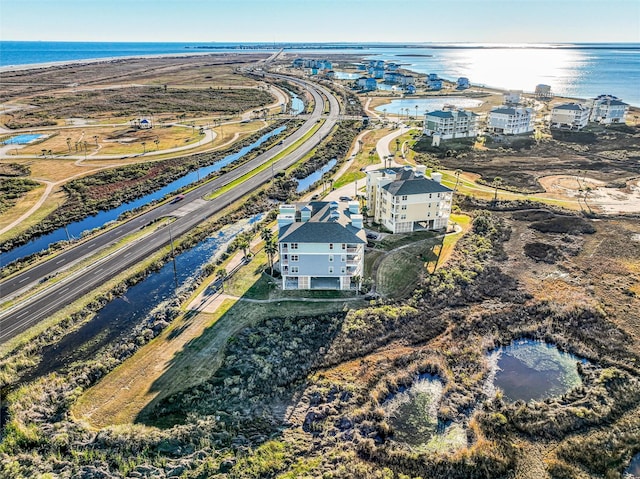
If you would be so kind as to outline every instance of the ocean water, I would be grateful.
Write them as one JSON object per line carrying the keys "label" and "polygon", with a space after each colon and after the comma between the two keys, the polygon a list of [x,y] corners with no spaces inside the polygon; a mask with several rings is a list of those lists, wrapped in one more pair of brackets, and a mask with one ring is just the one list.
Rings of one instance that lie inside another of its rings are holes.
{"label": "ocean water", "polygon": [[290,44],[276,45],[252,43],[97,43],[53,42],[21,42],[1,41],[0,46],[0,67],[48,62],[145,55],[255,51],[272,52],[282,47],[293,56],[303,56],[307,54],[348,54],[361,56],[367,59],[381,59],[402,64],[405,68],[421,73],[436,73],[443,79],[454,80],[461,76],[468,77],[472,84],[507,89],[515,89],[532,92],[539,83],[550,84],[553,92],[560,95],[578,98],[589,98],[605,93],[615,95],[630,104],[640,107],[640,43],[612,44],[553,44],[531,45],[437,44],[414,45],[378,44],[352,44],[312,45]]}

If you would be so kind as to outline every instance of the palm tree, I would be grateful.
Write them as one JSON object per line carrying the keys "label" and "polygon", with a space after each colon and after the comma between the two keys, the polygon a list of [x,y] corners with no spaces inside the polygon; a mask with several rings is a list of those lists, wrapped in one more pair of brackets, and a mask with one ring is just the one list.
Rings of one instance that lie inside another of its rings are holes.
{"label": "palm tree", "polygon": [[69,150],[69,155],[71,152],[71,138],[66,138],[66,142]]}
{"label": "palm tree", "polygon": [[94,135],[93,138],[96,144],[96,147],[98,147],[98,141],[99,137],[98,135]]}
{"label": "palm tree", "polygon": [[459,179],[461,172],[461,170],[460,169],[456,169],[455,172],[456,181],[454,189],[454,192],[458,190],[457,189],[459,183]]}
{"label": "palm tree", "polygon": [[157,137],[155,140],[154,138],[154,143],[156,146],[156,150],[158,150],[160,141]]}
{"label": "palm tree", "polygon": [[270,269],[271,276],[273,276],[274,258],[278,250],[277,245],[275,238],[271,237],[268,241],[265,242],[264,250],[267,255]]}
{"label": "palm tree", "polygon": [[237,244],[238,248],[240,248],[243,252],[244,259],[248,258],[247,257],[247,250],[249,249],[250,245],[249,239],[248,239],[246,235],[240,235],[238,239]]}
{"label": "palm tree", "polygon": [[224,290],[224,282],[227,276],[227,273],[225,268],[219,268],[216,272],[216,279],[217,281],[221,281],[221,288],[223,292]]}
{"label": "palm tree", "polygon": [[264,227],[261,231],[260,233],[261,237],[265,242],[270,242],[273,238],[273,232],[270,228],[266,227]]}
{"label": "palm tree", "polygon": [[415,105],[416,115],[416,119],[418,119],[418,110],[419,106],[417,105]]}
{"label": "palm tree", "polygon": [[495,187],[494,200],[495,201],[497,201],[497,194],[498,188],[501,184],[502,186],[503,181],[501,177],[495,177],[491,185]]}
{"label": "palm tree", "polygon": [[146,142],[142,141],[144,142],[141,143],[143,147],[143,154],[147,153],[146,152]]}

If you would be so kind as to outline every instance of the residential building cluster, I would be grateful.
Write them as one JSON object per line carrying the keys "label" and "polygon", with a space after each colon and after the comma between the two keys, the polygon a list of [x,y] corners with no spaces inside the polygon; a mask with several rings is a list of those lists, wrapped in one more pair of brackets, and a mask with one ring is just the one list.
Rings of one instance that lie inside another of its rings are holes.
{"label": "residential building cluster", "polygon": [[442,175],[438,173],[433,173],[430,178],[426,176],[426,166],[410,167],[390,168],[367,172],[366,195],[368,213],[375,220],[393,233],[405,233],[420,229],[432,230],[446,228],[450,216],[453,191],[441,184]]}
{"label": "residential building cluster", "polygon": [[278,229],[279,270],[282,276],[282,288],[286,290],[291,289],[333,289],[346,290],[359,288],[364,269],[364,248],[367,241],[362,217],[357,200],[346,203],[313,201],[312,202],[281,205],[277,219]]}
{"label": "residential building cluster", "polygon": [[363,75],[356,80],[356,85],[358,89],[368,91],[376,90],[378,87],[378,80],[383,80],[384,84],[397,85],[406,92],[411,94],[416,92],[415,85],[416,77],[404,74],[399,71],[400,65],[392,62],[385,62],[381,60],[371,60],[368,64],[359,66],[359,69],[367,71],[368,76]]}

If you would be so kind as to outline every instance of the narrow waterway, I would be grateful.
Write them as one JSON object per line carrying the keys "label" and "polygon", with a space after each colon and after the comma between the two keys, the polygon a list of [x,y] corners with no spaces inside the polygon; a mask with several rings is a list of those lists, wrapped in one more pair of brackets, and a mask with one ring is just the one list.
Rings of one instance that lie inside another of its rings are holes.
{"label": "narrow waterway", "polygon": [[73,223],[42,236],[9,251],[0,253],[0,267],[4,266],[19,259],[46,249],[52,244],[67,239],[67,231],[71,238],[79,238],[86,232],[116,220],[122,214],[162,198],[178,189],[189,185],[217,171],[242,157],[261,145],[269,139],[285,130],[287,126],[283,126],[261,136],[258,140],[234,153],[223,158],[213,164],[188,173],[156,191],[112,209],[102,211],[95,215]]}
{"label": "narrow waterway", "polygon": [[298,184],[296,190],[297,193],[300,193],[308,189],[313,184],[321,179],[323,174],[331,170],[337,163],[337,159],[333,158],[327,164],[322,167],[304,178],[297,180]]}
{"label": "narrow waterway", "polygon": [[175,256],[175,273],[174,263],[170,261],[159,270],[147,276],[144,280],[128,289],[124,295],[109,302],[89,321],[54,344],[43,348],[42,359],[37,367],[22,380],[29,381],[55,371],[60,371],[76,361],[84,361],[95,357],[100,349],[127,335],[156,308],[169,299],[179,290],[189,285],[200,272],[202,267],[223,251],[223,247],[237,235],[262,219],[263,213],[248,219],[225,227],[218,233],[202,241],[190,249]]}

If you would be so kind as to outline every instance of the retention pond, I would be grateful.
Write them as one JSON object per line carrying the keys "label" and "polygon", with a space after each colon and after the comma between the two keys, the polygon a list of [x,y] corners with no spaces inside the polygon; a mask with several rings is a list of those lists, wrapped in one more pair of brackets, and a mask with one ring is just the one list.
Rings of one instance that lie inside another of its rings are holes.
{"label": "retention pond", "polygon": [[506,347],[493,351],[489,356],[494,366],[494,375],[493,386],[502,390],[506,399],[513,401],[520,400],[524,401],[539,400],[561,395],[573,388],[580,385],[582,381],[578,373],[577,363],[581,360],[573,355],[562,352],[555,346],[539,341],[519,340]]}

